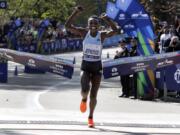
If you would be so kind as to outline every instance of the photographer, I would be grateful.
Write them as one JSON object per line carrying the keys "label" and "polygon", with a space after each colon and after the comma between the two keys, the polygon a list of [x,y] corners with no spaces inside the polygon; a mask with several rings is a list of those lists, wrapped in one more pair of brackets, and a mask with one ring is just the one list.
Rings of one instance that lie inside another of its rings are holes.
{"label": "photographer", "polygon": [[167,52],[171,52],[178,51],[180,50],[180,42],[177,36],[173,36],[171,39],[169,47],[168,46]]}
{"label": "photographer", "polygon": [[170,42],[171,34],[169,30],[169,26],[164,26],[163,30],[164,32],[160,37],[160,43],[159,50],[160,48],[160,53],[164,53],[166,51],[168,46],[169,46],[169,42],[168,42],[169,40]]}

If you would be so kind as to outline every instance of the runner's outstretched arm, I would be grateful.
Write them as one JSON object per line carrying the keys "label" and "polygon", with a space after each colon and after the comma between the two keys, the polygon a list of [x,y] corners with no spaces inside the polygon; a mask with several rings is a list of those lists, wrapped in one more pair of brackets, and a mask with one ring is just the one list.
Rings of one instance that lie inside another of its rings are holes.
{"label": "runner's outstretched arm", "polygon": [[71,32],[75,34],[80,36],[81,37],[85,37],[85,35],[87,32],[85,28],[79,27],[75,27],[73,24],[73,23],[75,19],[83,10],[84,9],[80,6],[76,6],[78,7],[75,7],[75,9],[71,15],[67,20],[65,24],[65,28]]}
{"label": "runner's outstretched arm", "polygon": [[106,32],[102,32],[102,40],[104,40],[104,39],[112,36],[117,34],[118,33],[118,29],[116,25],[107,15],[108,14],[103,13],[99,18],[103,20],[104,22],[105,20],[105,23],[109,25],[111,28],[111,30]]}

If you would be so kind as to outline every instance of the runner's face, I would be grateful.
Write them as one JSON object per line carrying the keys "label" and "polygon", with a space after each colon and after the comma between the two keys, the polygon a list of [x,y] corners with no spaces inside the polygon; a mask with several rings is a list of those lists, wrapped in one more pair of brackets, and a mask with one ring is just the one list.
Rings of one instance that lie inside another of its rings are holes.
{"label": "runner's face", "polygon": [[91,32],[97,32],[99,27],[99,23],[97,19],[91,18],[88,20],[88,26]]}

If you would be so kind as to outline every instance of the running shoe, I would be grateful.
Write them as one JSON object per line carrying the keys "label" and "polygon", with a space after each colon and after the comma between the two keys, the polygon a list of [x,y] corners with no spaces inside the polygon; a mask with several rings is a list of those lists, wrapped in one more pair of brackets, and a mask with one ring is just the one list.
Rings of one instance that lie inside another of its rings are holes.
{"label": "running shoe", "polygon": [[91,128],[95,127],[94,126],[94,122],[92,118],[89,118],[88,121],[88,126]]}
{"label": "running shoe", "polygon": [[81,101],[80,107],[80,111],[83,113],[85,113],[87,109],[87,106],[85,101]]}

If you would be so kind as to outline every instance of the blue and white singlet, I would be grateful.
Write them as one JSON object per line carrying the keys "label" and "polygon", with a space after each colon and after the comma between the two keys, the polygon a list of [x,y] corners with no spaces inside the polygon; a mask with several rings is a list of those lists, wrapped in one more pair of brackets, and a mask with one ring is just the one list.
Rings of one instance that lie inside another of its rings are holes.
{"label": "blue and white singlet", "polygon": [[91,62],[94,62],[101,61],[102,47],[101,37],[101,33],[99,31],[96,36],[97,37],[93,37],[90,35],[90,31],[88,31],[88,33],[86,35],[85,39],[83,41],[83,60]]}

